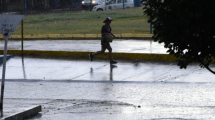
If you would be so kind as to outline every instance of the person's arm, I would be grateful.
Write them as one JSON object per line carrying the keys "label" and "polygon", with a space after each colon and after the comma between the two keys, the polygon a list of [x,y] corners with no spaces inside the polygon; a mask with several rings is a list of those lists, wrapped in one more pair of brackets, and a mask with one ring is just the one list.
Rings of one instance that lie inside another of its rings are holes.
{"label": "person's arm", "polygon": [[[101,34],[102,32],[102,35],[109,35],[109,34],[113,36],[115,38],[117,37],[111,32],[107,32],[106,27],[104,25],[102,28]],[[110,27],[110,29],[111,29],[111,28]]]}
{"label": "person's arm", "polygon": [[115,39],[116,37],[111,31],[110,33]]}
{"label": "person's arm", "polygon": [[117,37],[113,34],[114,33],[108,32],[106,33],[101,33],[104,35],[109,35],[109,34],[115,38]]}
{"label": "person's arm", "polygon": [[111,31],[112,31],[111,27],[109,28],[111,29],[110,33],[115,39],[116,37]]}

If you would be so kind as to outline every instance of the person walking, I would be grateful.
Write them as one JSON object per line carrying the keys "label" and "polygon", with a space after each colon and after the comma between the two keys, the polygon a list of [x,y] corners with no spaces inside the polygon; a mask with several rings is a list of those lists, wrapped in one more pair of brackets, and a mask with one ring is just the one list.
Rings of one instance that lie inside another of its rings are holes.
{"label": "person walking", "polygon": [[109,56],[110,64],[116,64],[117,62],[113,60],[112,55],[112,49],[109,42],[105,39],[106,34],[107,35],[110,35],[115,38],[115,35],[110,31],[112,30],[110,26],[111,22],[112,20],[113,22],[112,18],[108,17],[102,22],[105,23],[102,27],[101,32],[101,37],[102,35],[101,42],[101,51],[98,51],[94,53],[89,54],[89,57],[92,62],[95,55],[96,57],[96,55],[104,53],[107,48],[109,52]]}

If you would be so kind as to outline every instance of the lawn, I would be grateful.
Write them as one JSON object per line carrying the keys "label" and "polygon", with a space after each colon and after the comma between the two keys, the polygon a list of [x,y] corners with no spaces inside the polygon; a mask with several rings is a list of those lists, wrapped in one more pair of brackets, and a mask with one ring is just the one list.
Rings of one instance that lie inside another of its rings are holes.
{"label": "lawn", "polygon": [[[111,25],[113,33],[117,34],[124,33],[134,33],[138,34],[149,33],[149,23],[147,23],[147,18],[143,13],[142,7],[136,7],[134,8],[129,8],[124,10],[122,9],[108,11],[98,12],[93,12],[89,11],[85,12],[81,12],[59,13],[51,14],[31,15],[27,15],[24,19],[24,35],[49,34],[100,34],[102,24],[103,26],[103,21],[106,17],[110,17],[114,20]],[[20,24],[14,33],[15,35],[19,35],[21,32],[20,27],[21,29]]]}

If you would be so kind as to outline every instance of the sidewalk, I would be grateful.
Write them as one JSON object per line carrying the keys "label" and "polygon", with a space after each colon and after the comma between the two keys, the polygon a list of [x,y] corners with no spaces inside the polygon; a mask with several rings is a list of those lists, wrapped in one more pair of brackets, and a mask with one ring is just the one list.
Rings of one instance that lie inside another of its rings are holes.
{"label": "sidewalk", "polygon": [[[96,40],[95,39],[91,40],[25,40],[23,44],[24,46],[24,50],[32,50],[51,51],[71,51],[90,52],[94,52],[100,50],[101,48],[100,40]],[[154,40],[147,40],[123,39],[116,39],[111,43],[110,43],[113,49],[113,52],[120,53],[153,53],[166,54],[166,50],[163,46],[165,45],[154,42],[152,41]],[[21,41],[13,40],[9,40],[8,43],[8,50],[21,50]],[[3,50],[4,48],[4,42],[2,39],[0,42],[0,49]]]}

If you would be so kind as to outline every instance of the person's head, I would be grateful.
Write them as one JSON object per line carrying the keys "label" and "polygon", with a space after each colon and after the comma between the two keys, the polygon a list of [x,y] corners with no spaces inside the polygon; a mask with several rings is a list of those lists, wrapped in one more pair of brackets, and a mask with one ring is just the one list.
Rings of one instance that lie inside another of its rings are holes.
{"label": "person's head", "polygon": [[110,22],[113,21],[113,19],[109,17],[107,17],[103,22],[103,23],[108,24],[112,23]]}

